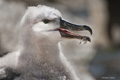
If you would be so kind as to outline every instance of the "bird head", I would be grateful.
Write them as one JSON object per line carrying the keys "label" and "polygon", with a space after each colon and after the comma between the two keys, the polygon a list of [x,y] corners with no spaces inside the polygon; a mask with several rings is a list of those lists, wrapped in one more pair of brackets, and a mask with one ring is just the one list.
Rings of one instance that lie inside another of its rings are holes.
{"label": "bird head", "polygon": [[85,25],[79,25],[73,24],[64,20],[61,15],[61,13],[57,10],[53,8],[41,5],[40,5],[36,7],[29,7],[24,16],[21,22],[21,26],[24,26],[24,30],[26,30],[26,33],[30,28],[33,33],[34,34],[38,34],[40,37],[43,36],[47,38],[49,38],[53,40],[57,41],[61,40],[61,36],[62,37],[69,39],[71,38],[72,39],[81,39],[85,41],[91,41],[89,37],[80,35],[78,34],[76,34],[70,31],[77,31],[88,30],[92,35],[92,30],[89,26]]}

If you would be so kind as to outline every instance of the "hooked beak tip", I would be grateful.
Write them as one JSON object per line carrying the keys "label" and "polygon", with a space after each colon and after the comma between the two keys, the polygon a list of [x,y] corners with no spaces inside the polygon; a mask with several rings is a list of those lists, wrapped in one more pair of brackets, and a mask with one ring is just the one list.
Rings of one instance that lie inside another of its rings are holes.
{"label": "hooked beak tip", "polygon": [[83,36],[82,39],[83,41],[87,41],[91,42],[91,39],[89,37],[85,36]]}
{"label": "hooked beak tip", "polygon": [[93,33],[91,28],[89,26],[85,25],[83,27],[90,32],[91,36],[92,34]]}

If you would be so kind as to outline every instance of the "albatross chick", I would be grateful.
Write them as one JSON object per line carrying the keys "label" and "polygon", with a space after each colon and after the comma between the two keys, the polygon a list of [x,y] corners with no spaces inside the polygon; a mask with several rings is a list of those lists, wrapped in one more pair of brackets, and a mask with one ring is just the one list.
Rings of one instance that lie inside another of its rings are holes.
{"label": "albatross chick", "polygon": [[74,31],[78,31],[87,30],[92,34],[92,31],[90,27],[86,25],[79,25],[73,24],[64,20],[61,15],[61,13],[57,10],[53,8],[42,5],[40,5],[36,7],[33,6],[28,8],[26,12],[21,21],[19,29],[20,34],[19,37],[20,47],[17,52],[10,53],[0,59],[0,68],[5,67],[10,69],[14,71],[13,72],[21,74],[14,79],[17,80],[80,80],[76,75],[74,71],[62,52],[61,49],[60,42],[63,38],[70,39],[80,39],[84,41],[91,41],[89,37],[73,33],[72,30]]}

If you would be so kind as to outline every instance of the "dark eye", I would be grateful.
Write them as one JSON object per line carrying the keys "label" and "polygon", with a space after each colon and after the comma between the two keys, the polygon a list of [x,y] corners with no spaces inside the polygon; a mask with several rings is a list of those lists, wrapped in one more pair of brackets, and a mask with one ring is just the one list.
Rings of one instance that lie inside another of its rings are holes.
{"label": "dark eye", "polygon": [[51,20],[45,19],[41,20],[46,24],[51,22]]}

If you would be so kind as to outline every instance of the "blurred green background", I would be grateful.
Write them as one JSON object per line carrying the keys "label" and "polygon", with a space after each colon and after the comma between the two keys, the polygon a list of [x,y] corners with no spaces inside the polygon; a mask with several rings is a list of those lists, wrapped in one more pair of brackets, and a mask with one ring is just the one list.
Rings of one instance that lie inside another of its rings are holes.
{"label": "blurred green background", "polygon": [[35,6],[41,4],[41,5],[45,5],[53,7],[59,10],[62,14],[63,18],[71,22],[78,24],[85,24],[90,26],[93,30],[93,34],[92,36],[87,32],[80,32],[80,34],[82,34],[87,35],[91,37],[92,41],[91,43],[83,44],[79,44],[79,40],[69,40],[63,41],[61,42],[63,50],[64,53],[68,60],[70,61],[74,68],[77,74],[80,78],[82,80],[120,80],[120,8],[120,1],[118,0],[0,0],[0,55],[1,57],[8,53],[9,52],[11,52],[15,50],[19,47],[18,41],[19,35],[18,28],[20,21],[26,10],[28,6]]}

